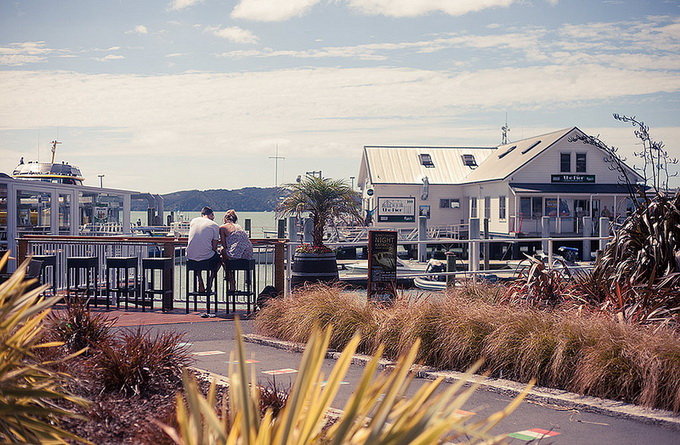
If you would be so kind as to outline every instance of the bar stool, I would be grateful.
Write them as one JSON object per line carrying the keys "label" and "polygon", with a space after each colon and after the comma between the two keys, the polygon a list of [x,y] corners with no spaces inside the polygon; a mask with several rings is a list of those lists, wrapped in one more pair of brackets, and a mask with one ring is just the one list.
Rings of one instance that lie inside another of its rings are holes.
{"label": "bar stool", "polygon": [[[229,304],[232,303],[232,311],[236,313],[236,304],[245,304],[247,308],[247,312],[251,313],[251,305],[254,309],[255,303],[255,267],[256,263],[254,259],[233,259],[224,261],[225,267],[226,300],[227,312],[229,309]],[[244,302],[238,297],[246,297]],[[229,282],[233,278],[233,285]]]}
{"label": "bar stool", "polygon": [[[173,259],[169,257],[154,257],[152,258],[146,258],[142,259],[142,273],[143,289],[141,297],[142,310],[145,311],[146,304],[145,299],[149,296],[149,307],[153,310],[154,295],[161,295],[164,300],[173,296],[172,283],[169,283],[169,287],[166,285],[167,279],[171,274],[173,266]],[[160,271],[160,287],[156,287],[155,279],[156,275],[156,271]]]}
{"label": "bar stool", "polygon": [[[94,305],[97,306],[97,289],[99,277],[99,266],[97,257],[67,257],[66,261],[67,269],[67,277],[66,296],[68,301],[72,293],[77,296],[80,292],[85,292],[85,296],[88,297],[88,306],[90,296],[94,297]],[[83,274],[86,282],[82,283]]]}
{"label": "bar stool", "polygon": [[34,255],[31,257],[35,260],[42,262],[41,266],[40,275],[40,283],[44,284],[48,284],[47,276],[48,278],[48,273],[47,267],[51,268],[51,286],[52,296],[56,295],[57,258],[56,255]]}
{"label": "bar stool", "polygon": [[[134,298],[134,304],[138,306],[139,286],[138,257],[106,257],[106,271],[105,275],[107,302],[107,309],[109,306],[110,299],[115,293],[116,301],[116,306],[120,308],[120,301],[124,296],[125,302],[125,309],[127,309],[131,294]],[[110,279],[113,271],[114,280]],[[133,281],[130,285],[131,274]],[[129,273],[132,269],[132,274]]]}
{"label": "bar stool", "polygon": [[[206,312],[210,314],[210,297],[214,295],[215,309],[216,313],[218,309],[217,290],[217,281],[216,283],[217,270],[213,271],[214,266],[198,261],[187,261],[186,278],[186,313],[189,313],[189,300],[193,296],[194,303],[194,311],[198,311],[197,304],[197,299],[200,295],[206,298]],[[206,272],[206,276],[203,282],[206,285],[205,290],[201,291],[199,288],[199,277],[203,278],[203,272]],[[193,271],[193,291],[190,285],[190,276]]]}

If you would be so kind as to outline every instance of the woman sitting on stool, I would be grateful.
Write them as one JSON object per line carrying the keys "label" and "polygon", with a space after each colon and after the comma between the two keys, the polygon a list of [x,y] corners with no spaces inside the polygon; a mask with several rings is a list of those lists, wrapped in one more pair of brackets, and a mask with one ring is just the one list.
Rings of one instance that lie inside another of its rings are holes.
{"label": "woman sitting on stool", "polygon": [[235,278],[233,272],[226,268],[226,260],[246,259],[249,260],[253,258],[253,246],[247,234],[240,225],[236,224],[238,218],[235,210],[231,209],[224,214],[224,223],[219,229],[221,245],[222,245],[222,257],[225,264],[225,273],[227,277],[229,290],[234,290],[235,286]]}

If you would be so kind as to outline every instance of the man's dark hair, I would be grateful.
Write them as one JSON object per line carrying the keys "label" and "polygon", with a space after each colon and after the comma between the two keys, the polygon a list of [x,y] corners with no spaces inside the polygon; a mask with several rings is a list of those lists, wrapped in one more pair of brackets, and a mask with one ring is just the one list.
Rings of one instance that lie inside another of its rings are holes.
{"label": "man's dark hair", "polygon": [[202,216],[208,216],[214,214],[213,210],[209,207],[206,206],[202,208],[201,213]]}

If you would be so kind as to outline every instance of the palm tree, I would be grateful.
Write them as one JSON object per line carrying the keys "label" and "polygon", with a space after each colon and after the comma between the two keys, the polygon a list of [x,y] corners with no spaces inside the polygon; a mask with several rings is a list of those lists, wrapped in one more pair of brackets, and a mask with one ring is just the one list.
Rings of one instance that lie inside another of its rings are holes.
{"label": "palm tree", "polygon": [[282,217],[295,215],[299,216],[300,212],[308,211],[313,221],[313,247],[323,247],[323,237],[326,224],[337,219],[356,221],[361,221],[360,203],[360,195],[356,192],[343,180],[337,180],[312,176],[307,176],[296,183],[288,184],[283,187],[290,193],[277,207],[277,214]]}

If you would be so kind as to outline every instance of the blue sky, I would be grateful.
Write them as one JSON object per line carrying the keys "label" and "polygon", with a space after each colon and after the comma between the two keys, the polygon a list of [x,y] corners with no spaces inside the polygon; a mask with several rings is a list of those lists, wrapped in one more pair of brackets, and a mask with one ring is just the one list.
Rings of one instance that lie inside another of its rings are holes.
{"label": "blue sky", "polygon": [[636,147],[631,129],[611,119],[614,112],[637,116],[651,125],[653,135],[680,157],[680,2],[628,0],[274,0],[1,1],[0,5],[0,171],[12,171],[20,157],[47,160],[50,140],[62,140],[59,157],[80,166],[92,186],[101,173],[107,186],[162,193],[186,189],[231,188],[273,185],[275,147],[285,159],[279,163],[278,182],[289,182],[305,171],[322,170],[324,176],[348,178],[357,175],[363,145],[394,144],[423,145],[497,145],[500,141],[500,129],[507,114],[513,140],[575,125],[619,147],[629,158]]}

